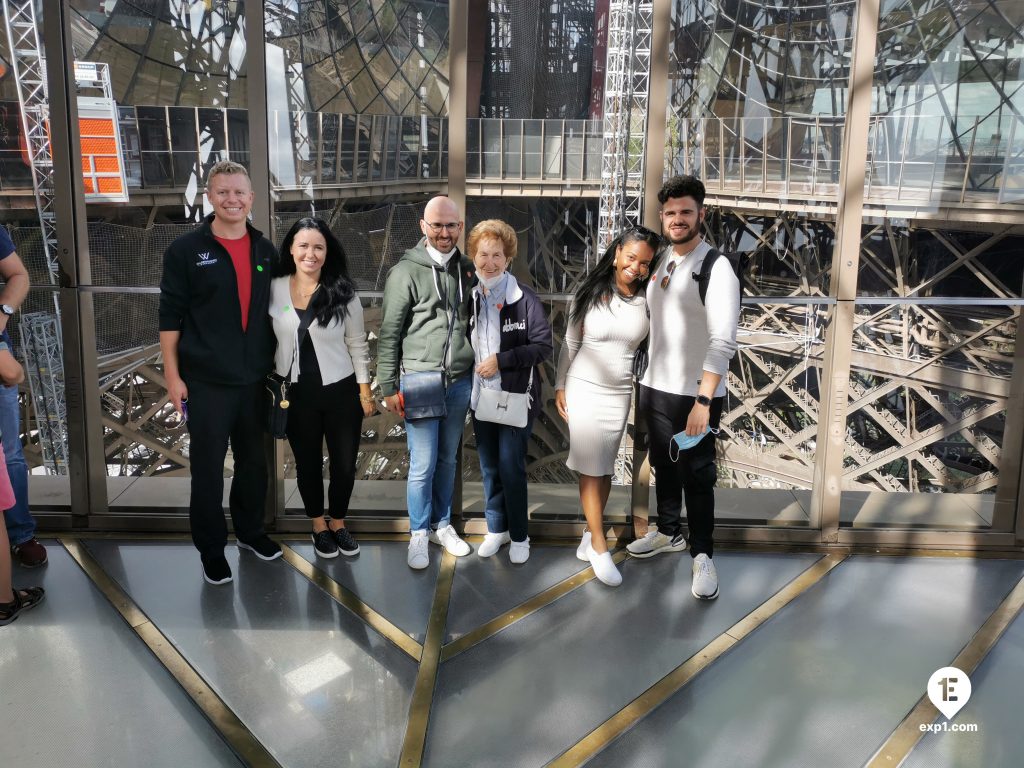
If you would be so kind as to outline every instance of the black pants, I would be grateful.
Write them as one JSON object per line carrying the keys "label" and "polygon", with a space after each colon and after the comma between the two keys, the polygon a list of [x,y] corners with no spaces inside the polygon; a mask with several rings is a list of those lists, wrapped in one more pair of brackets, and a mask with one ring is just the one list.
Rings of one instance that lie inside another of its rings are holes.
{"label": "black pants", "polygon": [[297,486],[308,518],[324,516],[323,459],[323,446],[326,439],[329,468],[328,510],[331,518],[340,520],[346,517],[353,489],[363,415],[356,378],[354,374],[341,381],[323,386],[318,375],[303,377],[289,389],[290,406],[287,421],[287,435],[296,463]]}
{"label": "black pants", "polygon": [[230,441],[233,458],[233,473],[229,498],[229,507],[236,537],[248,542],[264,533],[263,518],[268,474],[264,449],[265,396],[263,382],[240,386],[227,386],[192,380],[186,382],[188,389],[188,428],[190,436],[190,467],[191,471],[190,524],[193,542],[202,555],[222,552],[227,540],[227,529],[222,506],[225,458]]}
{"label": "black pants", "polygon": [[[669,537],[682,532],[681,512],[684,499],[689,530],[689,546],[692,557],[702,553],[713,556],[714,504],[714,488],[717,479],[715,435],[709,433],[692,449],[679,452],[676,462],[670,456],[676,454],[674,447],[670,453],[669,448],[673,435],[685,430],[687,419],[696,399],[692,396],[676,395],[641,386],[639,408],[647,422],[650,443],[649,458],[656,475],[656,492],[658,516],[658,530]],[[723,406],[723,398],[713,398],[710,408],[709,424],[713,428],[718,428]]]}

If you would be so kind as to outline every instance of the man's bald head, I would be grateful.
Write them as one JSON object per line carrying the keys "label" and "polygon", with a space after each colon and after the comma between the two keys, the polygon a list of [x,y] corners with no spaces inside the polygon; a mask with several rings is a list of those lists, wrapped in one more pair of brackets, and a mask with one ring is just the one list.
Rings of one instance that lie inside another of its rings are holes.
{"label": "man's bald head", "polygon": [[445,196],[437,196],[428,201],[424,210],[424,215],[420,222],[421,229],[429,244],[442,253],[448,253],[455,247],[461,232],[463,224],[457,207],[451,199]]}

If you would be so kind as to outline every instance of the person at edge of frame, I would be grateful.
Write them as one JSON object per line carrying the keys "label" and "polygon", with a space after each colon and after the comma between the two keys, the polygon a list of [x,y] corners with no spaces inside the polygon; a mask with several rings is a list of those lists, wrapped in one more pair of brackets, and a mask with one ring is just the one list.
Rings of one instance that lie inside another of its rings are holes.
{"label": "person at edge of frame", "polygon": [[278,256],[273,244],[247,221],[255,197],[247,170],[237,162],[220,161],[208,171],[205,194],[213,211],[195,230],[176,239],[165,251],[159,301],[159,334],[169,398],[186,423],[190,436],[191,487],[189,512],[192,540],[200,554],[204,578],[209,584],[226,584],[233,578],[225,553],[227,529],[222,506],[225,457],[230,442],[234,470],[228,502],[238,547],[267,562],[282,557],[281,547],[267,536],[262,523],[268,475],[264,454],[265,378],[273,367],[275,340],[268,311],[272,270]]}
{"label": "person at edge of frame", "polygon": [[[9,624],[16,620],[21,613],[36,606],[44,599],[45,591],[43,587],[15,588],[13,584],[11,554],[6,528],[0,525],[0,627]],[[6,386],[17,386],[24,378],[24,370],[11,353],[9,345],[6,341],[0,341],[0,381]],[[14,489],[6,472],[2,442],[0,440],[0,507],[9,507],[15,503]]]}
{"label": "person at edge of frame", "polygon": [[[429,200],[419,223],[423,238],[405,253],[388,274],[385,285],[378,349],[377,375],[386,410],[404,418],[404,411],[400,394],[400,372],[447,370],[446,417],[405,420],[409,460],[407,499],[410,521],[410,539],[407,560],[410,569],[425,569],[429,564],[428,541],[439,544],[456,557],[468,555],[472,550],[450,523],[457,456],[470,402],[474,356],[467,333],[469,297],[474,273],[473,264],[461,254],[456,244],[464,225],[457,207],[448,197],[438,196]],[[452,317],[454,321],[446,360],[442,359]]]}
{"label": "person at edge of frame", "polygon": [[[32,568],[47,565],[46,547],[35,539],[36,524],[29,507],[28,488],[28,471],[21,440],[20,415],[17,384],[2,383],[0,387],[0,429],[3,435],[3,449],[6,456],[6,470],[14,492],[15,503],[3,512],[13,559],[23,567]],[[0,225],[0,277],[5,283],[0,295],[0,341],[11,347],[8,325],[27,295],[30,285],[29,275],[7,230]]]}
{"label": "person at edge of frame", "polygon": [[[647,421],[649,433],[649,456],[656,478],[658,525],[626,548],[633,557],[648,558],[658,554],[684,551],[687,546],[682,530],[681,511],[685,500],[692,564],[692,595],[707,601],[719,596],[718,574],[713,563],[714,489],[717,480],[716,437],[722,412],[729,362],[735,354],[740,292],[737,277],[728,259],[719,257],[712,268],[705,303],[701,302],[696,277],[712,246],[699,234],[705,217],[703,184],[692,176],[669,178],[658,194],[663,235],[668,241],[648,286],[647,299],[650,314],[649,365],[640,382],[639,411]],[[681,432],[691,438],[704,435],[695,446],[677,451]]]}

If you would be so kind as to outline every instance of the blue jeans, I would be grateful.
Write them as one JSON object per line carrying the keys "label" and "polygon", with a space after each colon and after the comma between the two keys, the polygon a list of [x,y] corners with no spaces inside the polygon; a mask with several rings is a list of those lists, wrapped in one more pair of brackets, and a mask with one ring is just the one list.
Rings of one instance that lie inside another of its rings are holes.
{"label": "blue jeans", "polygon": [[486,500],[485,513],[488,532],[493,533],[509,532],[512,541],[522,542],[527,539],[528,525],[527,498],[526,455],[533,424],[533,413],[525,427],[517,428],[474,419],[473,423]]}
{"label": "blue jeans", "polygon": [[34,537],[36,525],[29,510],[28,497],[28,471],[20,436],[20,414],[18,404],[18,387],[0,385],[0,428],[7,469],[16,499],[15,506],[3,512],[11,545],[23,544]]}
{"label": "blue jeans", "polygon": [[443,419],[431,418],[405,422],[410,461],[407,485],[407,502],[410,519],[410,531],[425,530],[448,524],[450,518],[459,442],[463,434],[472,388],[472,377],[467,374],[449,384],[446,395],[447,416]]}

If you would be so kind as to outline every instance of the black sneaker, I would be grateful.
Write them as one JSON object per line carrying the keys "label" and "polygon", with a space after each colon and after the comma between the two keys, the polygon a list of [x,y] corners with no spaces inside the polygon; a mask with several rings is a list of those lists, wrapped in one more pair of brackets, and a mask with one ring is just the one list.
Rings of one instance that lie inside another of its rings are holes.
{"label": "black sneaker", "polygon": [[239,539],[236,543],[238,548],[252,551],[256,556],[265,561],[272,561],[282,556],[282,551],[280,546],[265,534],[262,534],[251,541],[246,542]]}
{"label": "black sneaker", "polygon": [[222,553],[208,555],[201,556],[205,582],[214,585],[219,585],[228,583],[232,581],[232,573],[229,565],[226,559]]}
{"label": "black sneaker", "polygon": [[332,531],[335,542],[341,553],[346,556],[353,556],[359,553],[360,547],[356,541],[346,528],[340,528]]}
{"label": "black sneaker", "polygon": [[323,558],[334,558],[338,556],[338,546],[332,533],[328,530],[324,530],[318,532],[314,531],[311,535],[316,555]]}

